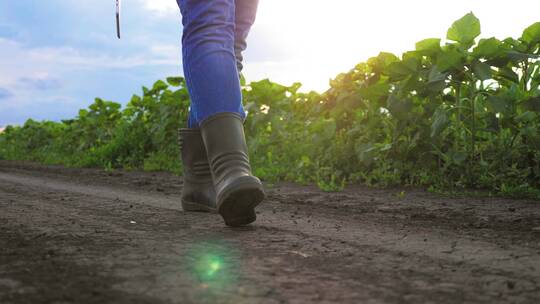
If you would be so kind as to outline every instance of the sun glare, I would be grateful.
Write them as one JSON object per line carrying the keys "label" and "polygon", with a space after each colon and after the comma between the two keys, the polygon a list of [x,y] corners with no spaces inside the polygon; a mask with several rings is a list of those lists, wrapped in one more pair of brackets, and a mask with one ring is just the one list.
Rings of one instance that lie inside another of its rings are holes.
{"label": "sun glare", "polygon": [[[537,10],[531,9],[523,12],[519,7],[536,7],[540,10],[540,2],[529,0],[516,0],[520,4],[511,7],[492,5],[492,1],[482,0],[476,1],[456,0],[450,4],[437,1],[414,0],[408,1],[389,0],[371,1],[347,0],[261,0],[256,23],[252,31],[246,56],[246,75],[251,80],[269,78],[280,83],[289,84],[298,81],[303,83],[303,91],[313,89],[322,91],[328,88],[328,80],[352,68],[358,63],[378,54],[381,50],[398,54],[413,49],[416,42],[426,38],[444,38],[450,24],[472,10],[482,21],[482,37],[491,36],[503,37],[520,35],[523,28],[538,20]],[[520,18],[510,23],[500,23],[515,9]]]}

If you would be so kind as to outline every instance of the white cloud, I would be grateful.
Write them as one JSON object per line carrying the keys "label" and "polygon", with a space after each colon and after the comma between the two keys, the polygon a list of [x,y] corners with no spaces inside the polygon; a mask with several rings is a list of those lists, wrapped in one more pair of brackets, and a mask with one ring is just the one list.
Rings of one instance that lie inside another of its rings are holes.
{"label": "white cloud", "polygon": [[0,66],[2,66],[2,73],[0,73],[0,86],[6,86],[13,85],[19,78],[28,77],[42,79],[49,77],[56,77],[61,78],[62,74],[68,71],[78,71],[104,69],[126,69],[140,66],[163,65],[179,65],[179,46],[171,45],[157,45],[150,48],[150,51],[145,54],[133,56],[112,56],[106,53],[100,53],[62,46],[58,47],[40,47],[30,48],[24,47],[21,43],[11,40],[0,38]]}
{"label": "white cloud", "polygon": [[143,4],[146,9],[155,13],[160,16],[164,16],[172,14],[178,14],[178,10],[179,10],[177,3],[175,0],[141,0],[139,1]]}
{"label": "white cloud", "polygon": [[[82,75],[114,69],[128,70],[139,67],[162,66],[176,66],[180,65],[179,46],[171,45],[154,45],[140,55],[132,56],[113,56],[109,54],[63,46],[57,47],[37,47],[29,48],[16,41],[0,38],[0,87],[10,92],[0,102],[0,113],[4,114],[2,120],[10,119],[9,113],[31,112],[30,108],[47,108],[51,107],[62,108],[77,108],[77,98],[69,93],[77,89],[66,75]],[[0,125],[6,125],[7,121],[0,121]],[[79,83],[83,88],[85,83]],[[95,79],[88,79],[88,81],[95,81]],[[34,113],[32,117],[40,115]],[[44,95],[44,90],[48,91]]]}
{"label": "white cloud", "polygon": [[180,49],[180,45],[176,44],[156,44],[151,46],[150,50],[153,56],[152,62],[156,63],[174,66],[178,66],[181,62]]}

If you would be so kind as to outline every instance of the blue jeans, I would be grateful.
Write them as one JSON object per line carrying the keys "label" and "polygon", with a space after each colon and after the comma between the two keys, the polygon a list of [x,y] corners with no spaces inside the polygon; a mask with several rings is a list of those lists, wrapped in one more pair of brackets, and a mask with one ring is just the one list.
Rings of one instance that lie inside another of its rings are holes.
{"label": "blue jeans", "polygon": [[234,112],[240,114],[243,120],[246,116],[242,102],[239,74],[242,69],[242,53],[246,48],[246,38],[255,19],[258,4],[258,0],[177,0],[182,14],[183,33],[182,40],[182,51],[184,75],[191,100],[190,112],[188,120],[188,128],[198,127],[200,123],[210,116],[223,112]]}

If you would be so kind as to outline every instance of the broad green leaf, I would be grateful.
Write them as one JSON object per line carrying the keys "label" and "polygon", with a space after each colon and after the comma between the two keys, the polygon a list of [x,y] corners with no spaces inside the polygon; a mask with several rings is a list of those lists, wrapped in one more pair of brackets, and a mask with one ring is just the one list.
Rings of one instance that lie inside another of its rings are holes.
{"label": "broad green leaf", "polygon": [[172,86],[177,87],[181,86],[184,82],[184,78],[180,77],[169,77],[167,78],[166,79],[168,84]]}
{"label": "broad green leaf", "polygon": [[161,80],[159,80],[154,83],[152,90],[157,91],[163,90],[168,88],[168,84]]}
{"label": "broad green leaf", "polygon": [[458,42],[466,47],[470,47],[473,43],[475,38],[479,36],[481,32],[480,22],[476,16],[471,12],[466,15],[460,19],[454,22],[450,28],[447,33],[447,39]]}
{"label": "broad green leaf", "polygon": [[445,81],[448,74],[446,73],[441,73],[436,65],[430,69],[428,76],[428,81],[426,84],[426,88],[428,92],[434,93],[438,93],[443,91],[446,86],[446,85]]}
{"label": "broad green leaf", "polygon": [[499,68],[499,70],[497,73],[498,76],[510,81],[517,83],[519,82],[519,77],[511,68],[507,67],[502,67],[504,68]]}
{"label": "broad green leaf", "polygon": [[394,62],[388,65],[384,71],[384,74],[389,76],[391,79],[396,80],[402,80],[408,77],[413,71],[406,65],[402,62],[398,61],[399,62]]}
{"label": "broad green leaf", "polygon": [[508,57],[505,50],[502,53],[497,56],[493,57],[490,59],[486,60],[486,63],[494,67],[503,68],[509,64],[510,63],[510,59]]}
{"label": "broad green leaf", "polygon": [[537,114],[533,112],[529,111],[527,111],[517,116],[515,119],[518,122],[531,122],[535,120],[537,116]]}
{"label": "broad green leaf", "polygon": [[540,57],[538,55],[530,54],[523,53],[515,51],[508,51],[507,54],[511,61],[515,62],[515,63],[527,61],[529,59],[536,58]]}
{"label": "broad green leaf", "polygon": [[390,89],[390,85],[386,83],[380,82],[366,87],[361,87],[359,90],[359,95],[364,99],[372,101],[377,101],[382,98],[388,96],[388,95]]}
{"label": "broad green leaf", "polygon": [[444,81],[446,78],[448,74],[446,73],[441,73],[438,67],[439,66],[432,66],[432,67],[429,72],[428,77],[428,82]]}
{"label": "broad green leaf", "polygon": [[432,54],[437,53],[440,49],[440,45],[441,39],[435,38],[429,38],[420,41],[416,43],[416,50],[422,53],[427,54]]}
{"label": "broad green leaf", "polygon": [[415,71],[415,72],[419,69],[421,62],[422,59],[420,53],[415,51],[411,51],[403,53],[402,60],[403,64],[405,64],[411,71]]}
{"label": "broad green leaf", "polygon": [[473,51],[473,55],[477,58],[483,58],[490,59],[499,55],[503,53],[504,49],[501,43],[498,39],[494,38],[487,39],[481,39],[478,44]]}
{"label": "broad green leaf", "polygon": [[464,62],[464,58],[463,54],[454,48],[449,47],[444,49],[438,54],[437,61],[437,65],[440,71],[444,72],[452,68],[459,69],[463,67]]}
{"label": "broad green leaf", "polygon": [[439,106],[433,115],[432,119],[431,132],[431,138],[436,137],[448,126],[449,122],[449,118],[445,109]]}
{"label": "broad green leaf", "polygon": [[522,37],[522,40],[526,42],[531,45],[535,44],[539,42],[540,42],[540,22],[536,22],[524,30]]}
{"label": "broad green leaf", "polygon": [[474,62],[472,66],[473,71],[475,76],[482,81],[487,80],[492,78],[492,72],[491,68],[488,64],[481,62]]}
{"label": "broad green leaf", "polygon": [[329,140],[333,138],[334,138],[337,126],[335,121],[333,121],[335,120],[331,118],[329,119],[323,119],[319,120],[312,125],[311,128],[314,134],[314,140],[322,141],[323,140]]}
{"label": "broad green leaf", "polygon": [[[530,146],[535,148],[539,146],[539,135],[538,137],[539,132],[538,127],[534,125],[529,124],[525,127],[520,129],[520,133],[524,136],[528,138],[529,143]],[[529,141],[529,140],[531,140],[533,141]],[[533,114],[535,113],[530,113]]]}
{"label": "broad green leaf", "polygon": [[134,94],[131,99],[129,103],[129,105],[138,106],[141,102],[142,101],[140,96]]}
{"label": "broad green leaf", "polygon": [[528,110],[540,113],[540,97],[534,97],[526,100],[522,103],[523,107]]}
{"label": "broad green leaf", "polygon": [[83,109],[79,110],[79,118],[84,118],[88,116],[89,112],[87,110]]}
{"label": "broad green leaf", "polygon": [[488,109],[495,113],[500,113],[504,114],[509,112],[511,108],[511,104],[509,100],[507,98],[500,96],[489,96],[487,99],[487,103]]}
{"label": "broad green leaf", "polygon": [[147,96],[149,94],[150,90],[145,86],[142,87],[143,95],[143,96]]}
{"label": "broad green leaf", "polygon": [[377,57],[378,61],[384,64],[385,65],[387,65],[393,62],[399,61],[399,58],[395,55],[391,53],[383,52],[381,52]]}
{"label": "broad green leaf", "polygon": [[373,57],[369,59],[368,58],[368,63],[372,68],[375,73],[380,73],[391,63],[399,61],[399,58],[395,55],[391,53],[383,52],[381,52],[377,57]]}
{"label": "broad green leaf", "polygon": [[418,78],[412,75],[407,78],[400,83],[400,91],[403,92],[409,92],[421,88],[421,83]]}
{"label": "broad green leaf", "polygon": [[391,114],[395,117],[399,119],[403,119],[404,118],[409,114],[413,107],[413,106],[412,102],[408,99],[401,99],[394,95],[390,95],[387,101],[387,107]]}
{"label": "broad green leaf", "polygon": [[523,41],[509,37],[503,40],[502,41],[503,45],[506,49],[508,51],[512,50],[517,52],[526,53],[529,51],[529,45],[525,42]]}

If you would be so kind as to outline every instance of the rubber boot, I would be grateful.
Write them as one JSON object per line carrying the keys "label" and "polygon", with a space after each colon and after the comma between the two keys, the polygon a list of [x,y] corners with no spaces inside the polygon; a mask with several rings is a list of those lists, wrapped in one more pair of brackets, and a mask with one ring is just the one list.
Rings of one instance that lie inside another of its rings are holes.
{"label": "rubber boot", "polygon": [[263,186],[259,179],[252,175],[249,160],[242,119],[239,114],[226,112],[214,115],[204,120],[200,125],[201,133],[206,149],[212,173],[216,195],[217,208],[227,226],[241,226],[246,225],[256,220],[256,215],[254,209],[265,197]]}
{"label": "rubber boot", "polygon": [[183,186],[181,200],[184,211],[217,212],[216,203],[216,197],[210,167],[208,162],[206,150],[199,129],[179,129],[179,137],[183,167]]}

